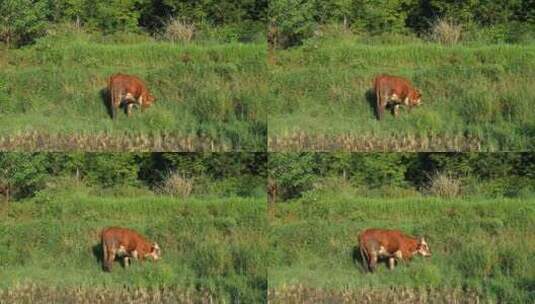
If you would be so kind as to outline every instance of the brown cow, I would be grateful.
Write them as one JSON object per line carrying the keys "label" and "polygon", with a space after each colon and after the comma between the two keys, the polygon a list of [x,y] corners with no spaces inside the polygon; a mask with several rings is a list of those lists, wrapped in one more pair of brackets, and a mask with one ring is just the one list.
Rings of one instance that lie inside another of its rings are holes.
{"label": "brown cow", "polygon": [[103,254],[103,265],[105,270],[111,271],[113,262],[116,256],[124,258],[124,266],[128,267],[130,263],[130,258],[138,259],[142,260],[147,257],[151,258],[155,261],[159,259],[161,255],[161,253],[159,245],[146,240],[145,238],[135,231],[130,229],[117,227],[111,227],[104,229],[101,233],[101,238]]}
{"label": "brown cow", "polygon": [[366,267],[368,271],[373,272],[375,269],[379,258],[388,258],[389,269],[393,269],[395,265],[396,260],[401,261],[409,261],[416,253],[426,257],[432,256],[430,250],[424,238],[415,238],[407,235],[397,230],[373,229],[368,229],[360,233],[359,238],[359,245],[363,263]]}
{"label": "brown cow", "polygon": [[376,104],[377,118],[381,121],[385,109],[388,104],[393,104],[393,115],[397,116],[399,112],[399,106],[402,104],[409,107],[409,111],[413,107],[421,104],[421,93],[413,87],[410,81],[401,77],[386,75],[379,75],[374,80],[374,88],[376,96]]}
{"label": "brown cow", "polygon": [[126,108],[127,115],[130,116],[132,107],[135,105],[140,106],[142,110],[150,107],[155,100],[154,96],[151,95],[144,82],[139,78],[135,76],[118,73],[109,77],[108,82],[108,90],[110,97],[110,106],[112,114],[112,118],[115,119],[117,109],[123,104]]}

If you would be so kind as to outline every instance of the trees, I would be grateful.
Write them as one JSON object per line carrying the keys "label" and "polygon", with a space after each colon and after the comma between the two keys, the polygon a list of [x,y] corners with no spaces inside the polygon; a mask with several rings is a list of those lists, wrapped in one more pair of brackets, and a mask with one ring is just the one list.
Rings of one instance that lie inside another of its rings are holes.
{"label": "trees", "polygon": [[9,46],[13,45],[16,46],[21,45],[30,41],[45,33],[46,17],[48,10],[48,3],[43,0],[3,0],[0,6],[0,41],[4,42]]}

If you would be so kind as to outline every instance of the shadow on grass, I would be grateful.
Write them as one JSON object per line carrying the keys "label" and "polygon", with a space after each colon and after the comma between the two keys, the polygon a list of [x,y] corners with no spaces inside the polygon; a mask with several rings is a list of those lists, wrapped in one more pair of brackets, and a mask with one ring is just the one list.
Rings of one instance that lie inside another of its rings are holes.
{"label": "shadow on grass", "polygon": [[375,119],[379,119],[377,107],[376,96],[374,89],[368,89],[365,94],[365,98],[369,105],[375,115]]}
{"label": "shadow on grass", "polygon": [[360,252],[360,248],[357,244],[357,246],[354,246],[351,252],[353,262],[358,269],[363,273],[367,273],[367,271],[364,265],[365,261],[364,261]]}
{"label": "shadow on grass", "polygon": [[101,100],[108,113],[109,117],[113,119],[112,104],[111,106],[109,90],[108,91],[107,87],[100,90],[100,94]]}
{"label": "shadow on grass", "polygon": [[101,266],[102,270],[104,270],[105,272],[106,268],[104,267],[103,258],[103,250],[102,245],[100,242],[92,247],[92,252],[96,260]]}

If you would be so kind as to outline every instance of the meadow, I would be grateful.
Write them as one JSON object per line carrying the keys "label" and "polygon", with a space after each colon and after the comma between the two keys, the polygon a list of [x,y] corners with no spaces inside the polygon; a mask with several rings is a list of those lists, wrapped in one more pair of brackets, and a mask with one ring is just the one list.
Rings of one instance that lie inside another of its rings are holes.
{"label": "meadow", "polygon": [[[404,197],[360,197],[339,192],[320,193],[311,192],[298,199],[276,205],[270,212],[271,261],[269,268],[269,303],[487,303],[532,303],[535,299],[534,287],[535,261],[532,254],[535,250],[535,202],[534,198],[493,198],[471,197],[448,199],[419,195]],[[380,264],[376,273],[365,273],[356,247],[358,232],[370,227],[400,229],[411,235],[424,236],[429,243],[433,256],[428,258],[416,257],[409,263],[399,265],[391,272],[385,263]]]}
{"label": "meadow", "polygon": [[[258,303],[266,301],[267,275],[266,259],[268,247],[268,241],[264,233],[267,228],[265,198],[215,197],[208,195],[184,199],[156,195],[147,190],[121,189],[103,191],[92,188],[80,187],[76,189],[46,189],[39,192],[32,198],[1,204],[0,213],[0,303],[51,303],[55,302],[104,303],[116,302],[137,303]],[[149,238],[159,243],[162,249],[162,259],[157,262],[134,263],[126,270],[116,261],[111,273],[104,272],[100,264],[101,252],[99,232],[110,225],[126,226],[137,230]]]}
{"label": "meadow", "polygon": [[[57,32],[39,39],[33,44],[17,49],[0,49],[0,117],[3,127],[0,131],[0,149],[7,150],[158,151],[263,151],[266,145],[267,117],[263,105],[268,86],[266,76],[266,45],[260,42],[245,43],[237,42],[224,43],[204,41],[185,43],[172,43],[154,39],[147,35],[131,34],[116,34],[106,36],[81,32]],[[138,75],[146,81],[149,89],[157,99],[152,107],[143,112],[136,110],[130,119],[121,111],[116,121],[112,121],[107,105],[107,77],[118,72]]]}
{"label": "meadow", "polygon": [[[505,151],[530,150],[535,147],[535,114],[530,110],[535,98],[533,90],[535,71],[535,44],[496,44],[468,43],[449,46],[426,42],[413,37],[393,36],[389,38],[373,37],[365,38],[350,34],[345,35],[320,32],[317,37],[307,40],[300,46],[270,53],[270,83],[268,125],[268,146],[270,151]],[[378,121],[375,116],[375,94],[371,91],[373,78],[381,72],[409,78],[423,94],[423,105],[410,111],[402,109],[399,117],[395,118],[387,110],[384,121]]]}

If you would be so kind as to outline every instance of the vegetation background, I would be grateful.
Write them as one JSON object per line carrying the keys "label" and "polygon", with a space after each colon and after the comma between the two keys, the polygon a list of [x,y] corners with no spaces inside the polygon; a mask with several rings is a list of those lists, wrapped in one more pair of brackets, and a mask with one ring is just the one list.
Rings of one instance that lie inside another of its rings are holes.
{"label": "vegetation background", "polygon": [[[270,84],[268,122],[269,151],[434,151],[524,151],[533,149],[535,142],[533,116],[528,109],[535,97],[530,90],[535,68],[535,22],[532,1],[420,1],[416,0],[372,1],[297,1],[275,0],[270,3],[270,10],[268,38],[271,44],[270,59]],[[371,90],[373,77],[383,73],[397,75],[410,79],[423,93],[423,105],[409,112],[402,110],[399,119],[387,114],[385,121],[377,121],[375,114],[375,95]]]}
{"label": "vegetation background", "polygon": [[[0,269],[2,276],[0,287],[0,302],[13,303],[26,302],[39,303],[62,302],[91,303],[105,303],[129,300],[159,303],[238,302],[257,303],[266,301],[268,240],[265,234],[267,227],[265,186],[266,166],[266,155],[253,153],[205,154],[110,154],[2,153],[0,157],[0,235]],[[116,262],[111,273],[103,272],[100,261],[102,255],[99,234],[102,229],[114,225],[134,228],[162,246],[162,260],[157,263],[134,263],[130,269],[124,269]]]}
{"label": "vegetation background", "polygon": [[[0,9],[0,62],[0,118],[6,126],[0,133],[0,148],[10,150],[18,148],[25,150],[72,150],[76,148],[93,151],[127,150],[148,151],[264,151],[266,146],[267,118],[263,103],[268,89],[265,36],[266,1],[150,1],[138,0],[116,1],[85,1],[5,0]],[[110,75],[119,72],[135,74],[144,79],[157,99],[156,103],[144,113],[135,112],[132,119],[120,114],[117,122],[110,119],[105,88]]]}
{"label": "vegetation background", "polygon": [[[271,260],[269,268],[269,300],[277,304],[290,301],[311,302],[407,303],[474,303],[478,302],[503,303],[528,303],[534,300],[533,287],[534,259],[530,253],[535,249],[535,198],[534,153],[465,153],[461,154],[421,153],[417,154],[383,153],[366,154],[358,153],[271,153],[269,157],[269,175],[277,190],[277,200],[271,202],[269,209],[270,220]],[[357,238],[360,231],[371,227],[403,230],[408,234],[425,236],[434,255],[430,258],[415,258],[411,263],[398,265],[392,272],[383,263],[376,274],[366,274],[362,267]]]}

